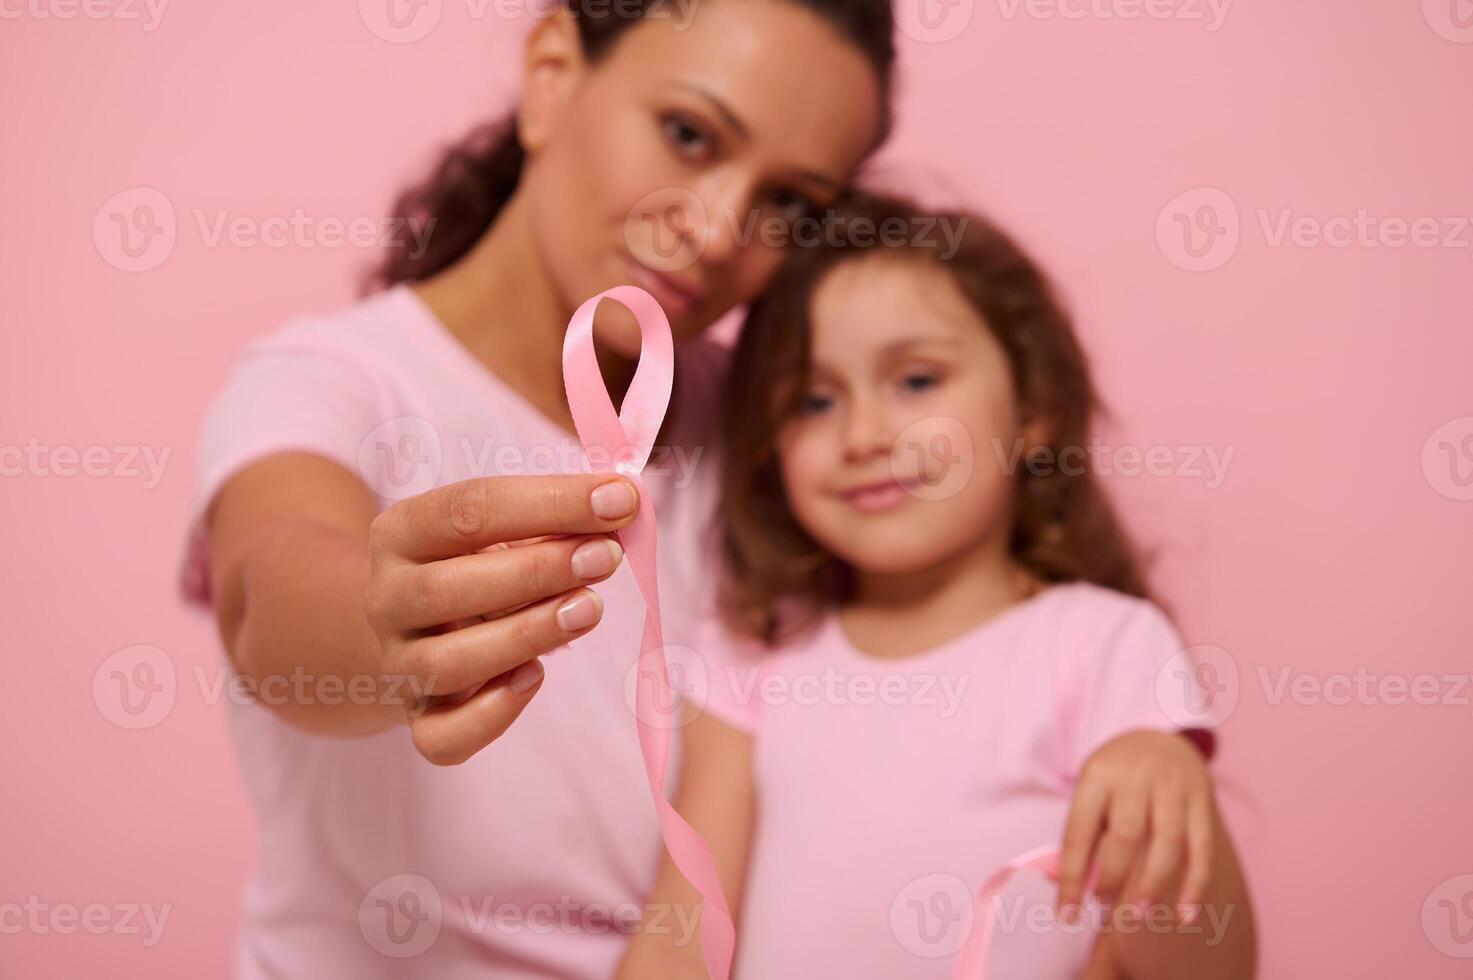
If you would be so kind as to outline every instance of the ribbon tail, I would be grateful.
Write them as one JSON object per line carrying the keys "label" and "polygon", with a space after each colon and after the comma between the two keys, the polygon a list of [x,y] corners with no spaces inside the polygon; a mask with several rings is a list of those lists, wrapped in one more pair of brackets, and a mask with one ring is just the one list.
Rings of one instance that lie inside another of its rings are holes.
{"label": "ribbon tail", "polygon": [[[973,902],[972,926],[967,938],[954,963],[953,980],[985,980],[989,955],[996,922],[992,907],[1007,882],[1016,872],[1026,869],[1036,870],[1051,878],[1057,878],[1060,853],[1056,847],[1046,845],[1024,852],[993,872],[978,890]],[[1095,866],[1088,877],[1086,891],[1092,893],[1098,878],[1099,867]]]}
{"label": "ribbon tail", "polygon": [[710,850],[699,834],[668,801],[665,791],[670,732],[678,708],[670,687],[658,598],[655,525],[648,497],[641,488],[641,516],[620,534],[647,606],[636,684],[636,712],[638,737],[664,843],[675,865],[702,897],[701,932],[703,958],[712,980],[728,980],[735,950],[735,925]]}

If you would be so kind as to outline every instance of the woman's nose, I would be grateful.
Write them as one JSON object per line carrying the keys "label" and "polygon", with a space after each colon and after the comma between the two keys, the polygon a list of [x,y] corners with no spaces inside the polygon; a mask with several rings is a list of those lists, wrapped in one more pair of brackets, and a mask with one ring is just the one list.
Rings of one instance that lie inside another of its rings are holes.
{"label": "woman's nose", "polygon": [[705,216],[705,241],[700,261],[711,266],[722,266],[732,264],[752,242],[754,221],[753,201],[755,197],[754,182],[741,175],[729,174],[713,174],[710,180],[703,182],[695,191],[701,200]]}

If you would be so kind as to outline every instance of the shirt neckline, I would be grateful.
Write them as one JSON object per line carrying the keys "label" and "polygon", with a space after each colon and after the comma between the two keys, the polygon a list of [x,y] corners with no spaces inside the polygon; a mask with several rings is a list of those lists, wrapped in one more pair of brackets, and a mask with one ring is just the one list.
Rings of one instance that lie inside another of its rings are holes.
{"label": "shirt neckline", "polygon": [[836,611],[829,613],[825,627],[831,640],[846,658],[866,665],[869,669],[893,672],[913,670],[920,666],[933,665],[960,648],[975,648],[988,642],[1007,626],[1039,608],[1048,599],[1063,592],[1072,583],[1052,583],[1039,591],[1014,603],[1003,610],[952,638],[927,649],[906,656],[894,657],[875,656],[860,649],[852,642]]}
{"label": "shirt neckline", "polygon": [[398,283],[388,291],[409,312],[408,320],[418,325],[418,332],[428,343],[437,358],[465,380],[472,390],[479,392],[490,401],[500,405],[509,404],[552,439],[579,443],[576,433],[564,429],[473,355],[469,349],[440,319],[408,283]]}

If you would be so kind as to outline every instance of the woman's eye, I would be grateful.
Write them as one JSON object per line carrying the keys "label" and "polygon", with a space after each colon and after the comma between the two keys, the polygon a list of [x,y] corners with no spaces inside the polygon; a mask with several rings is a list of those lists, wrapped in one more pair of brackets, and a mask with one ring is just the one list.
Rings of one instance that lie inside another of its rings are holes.
{"label": "woman's eye", "polygon": [[808,215],[814,208],[813,202],[805,195],[799,192],[791,190],[780,190],[774,192],[770,198],[771,206],[784,221],[794,222]]}
{"label": "woman's eye", "polygon": [[680,155],[687,157],[693,157],[709,150],[712,143],[711,138],[702,130],[679,115],[669,115],[663,118],[662,123],[665,134]]}

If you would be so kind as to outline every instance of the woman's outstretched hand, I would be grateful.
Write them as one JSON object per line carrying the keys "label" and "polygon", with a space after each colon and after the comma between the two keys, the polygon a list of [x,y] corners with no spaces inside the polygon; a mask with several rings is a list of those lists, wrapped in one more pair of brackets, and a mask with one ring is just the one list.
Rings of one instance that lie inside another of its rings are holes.
{"label": "woman's outstretched hand", "polygon": [[1096,893],[1112,901],[1123,899],[1146,910],[1180,876],[1176,921],[1190,922],[1204,899],[1212,866],[1216,806],[1211,778],[1201,754],[1187,738],[1169,731],[1136,730],[1107,741],[1086,760],[1076,785],[1061,852],[1058,904],[1061,911],[1079,907],[1092,855],[1100,867]]}
{"label": "woman's outstretched hand", "polygon": [[425,758],[438,765],[459,765],[505,732],[535,695],[544,676],[539,657],[592,630],[603,614],[602,598],[585,586],[611,577],[623,558],[612,533],[628,525],[638,513],[637,491],[630,481],[612,474],[575,475],[479,478],[441,487],[399,502],[377,515],[370,527],[371,574],[365,594],[365,615],[379,644],[383,674],[408,679],[423,695],[408,713],[414,745]]}

